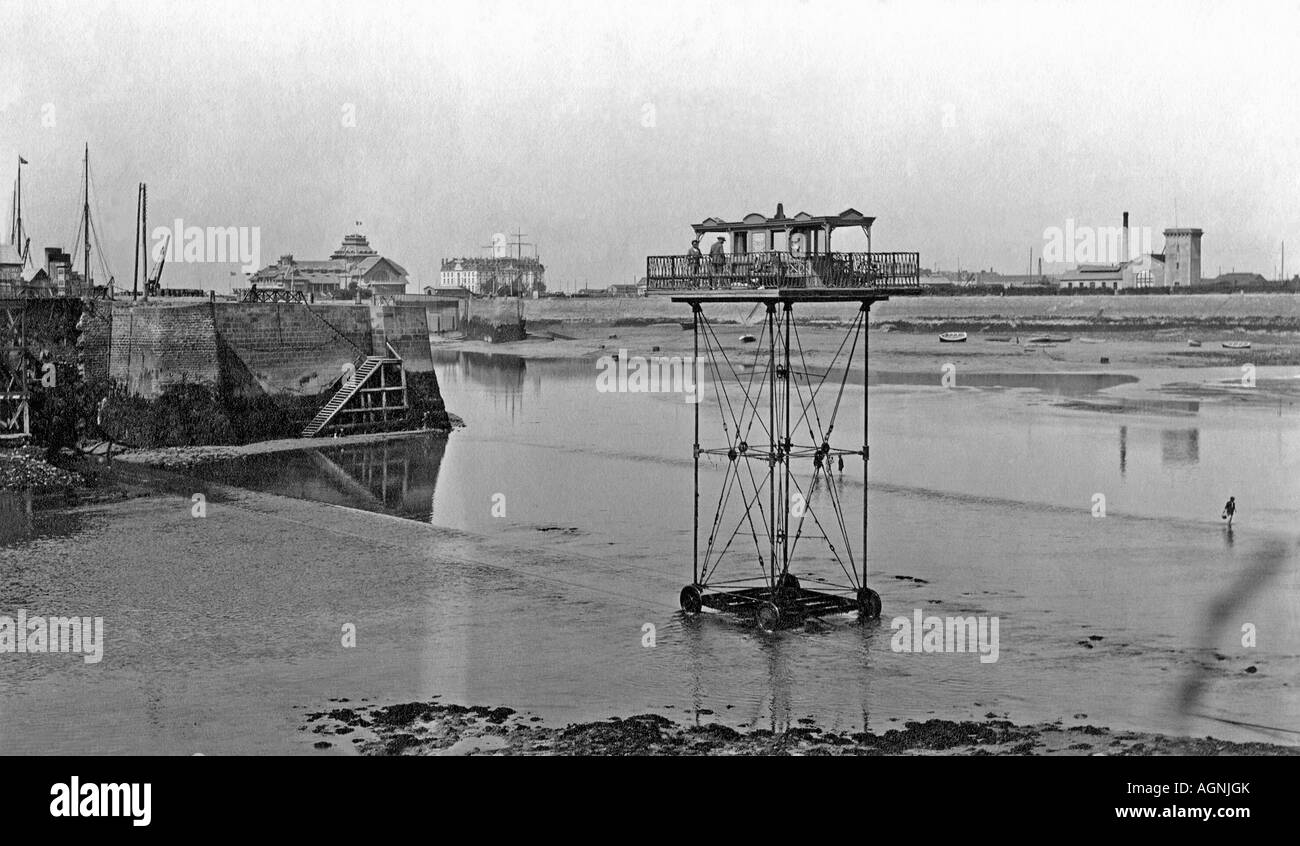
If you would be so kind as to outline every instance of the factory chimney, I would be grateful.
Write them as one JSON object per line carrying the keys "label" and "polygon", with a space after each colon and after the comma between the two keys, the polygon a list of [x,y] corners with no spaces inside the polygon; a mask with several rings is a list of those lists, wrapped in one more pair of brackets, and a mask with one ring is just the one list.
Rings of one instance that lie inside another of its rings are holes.
{"label": "factory chimney", "polygon": [[1124,211],[1122,221],[1122,239],[1123,243],[1122,250],[1122,258],[1121,263],[1128,263],[1132,258],[1130,254],[1129,239],[1129,212]]}

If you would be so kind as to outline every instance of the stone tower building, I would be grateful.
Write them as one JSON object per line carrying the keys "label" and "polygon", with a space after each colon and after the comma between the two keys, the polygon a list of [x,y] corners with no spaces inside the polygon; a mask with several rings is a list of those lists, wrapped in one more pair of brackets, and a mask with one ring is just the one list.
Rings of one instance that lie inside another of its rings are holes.
{"label": "stone tower building", "polygon": [[1174,228],[1164,230],[1165,241],[1164,252],[1164,285],[1175,287],[1192,287],[1201,285],[1201,240],[1203,232],[1198,228]]}

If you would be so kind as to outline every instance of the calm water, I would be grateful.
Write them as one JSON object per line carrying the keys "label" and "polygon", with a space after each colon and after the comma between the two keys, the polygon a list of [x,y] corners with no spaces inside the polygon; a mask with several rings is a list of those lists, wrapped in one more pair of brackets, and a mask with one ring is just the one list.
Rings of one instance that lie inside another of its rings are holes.
{"label": "calm water", "polygon": [[[104,614],[110,627],[104,662],[89,668],[64,656],[0,656],[0,751],[306,751],[314,737],[296,731],[301,707],[318,708],[331,696],[384,701],[442,694],[447,700],[509,705],[559,721],[652,711],[736,724],[779,726],[809,715],[828,727],[885,729],[893,720],[1005,713],[1020,721],[1066,719],[1150,730],[1296,743],[1300,657],[1294,529],[1300,522],[1300,444],[1295,413],[1199,402],[1121,403],[1111,394],[1132,384],[1115,377],[1006,374],[947,391],[923,374],[877,374],[870,389],[870,581],[883,595],[885,626],[863,628],[844,618],[821,630],[764,635],[726,618],[682,618],[676,594],[691,579],[693,407],[679,395],[598,393],[594,363],[452,353],[437,362],[444,397],[468,425],[450,436],[308,451],[223,463],[204,472],[208,479],[261,492],[213,499],[206,520],[193,520],[187,497],[55,513],[29,513],[13,500],[0,509],[0,614],[21,607]],[[939,615],[991,615],[1000,619],[1000,658],[986,665],[971,654],[892,653],[888,620],[918,608]],[[860,554],[861,461],[849,458],[836,479],[853,556]],[[863,390],[848,387],[835,424],[836,446],[859,447]],[[720,565],[717,578],[755,573],[753,542],[743,530]],[[795,571],[837,577],[836,554],[809,536]],[[701,498],[706,539],[725,474],[723,457],[705,465]],[[739,522],[738,501],[756,490],[745,477],[718,522],[723,540]],[[706,402],[703,443],[721,446],[721,414]],[[1229,493],[1241,504],[1234,532],[1226,533],[1218,512]],[[339,649],[339,620],[358,622],[358,649]],[[1185,718],[1176,701],[1190,679],[1200,692]],[[824,488],[809,499],[812,512],[832,518]],[[295,499],[348,506],[326,514]],[[1242,626],[1254,626],[1257,646],[1242,646]],[[656,627],[655,647],[641,646],[646,623]],[[808,492],[808,461],[797,475]],[[748,440],[767,440],[755,424]]]}

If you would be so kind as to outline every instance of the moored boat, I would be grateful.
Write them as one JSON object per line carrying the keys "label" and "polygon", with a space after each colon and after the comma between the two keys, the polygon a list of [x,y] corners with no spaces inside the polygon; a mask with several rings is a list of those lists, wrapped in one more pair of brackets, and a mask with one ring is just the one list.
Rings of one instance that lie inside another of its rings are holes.
{"label": "moored boat", "polygon": [[968,336],[966,332],[944,332],[939,335],[939,341],[948,343],[965,342]]}
{"label": "moored boat", "polygon": [[1248,341],[1226,341],[1222,343],[1222,347],[1226,349],[1237,350],[1246,350],[1251,348],[1251,343]]}

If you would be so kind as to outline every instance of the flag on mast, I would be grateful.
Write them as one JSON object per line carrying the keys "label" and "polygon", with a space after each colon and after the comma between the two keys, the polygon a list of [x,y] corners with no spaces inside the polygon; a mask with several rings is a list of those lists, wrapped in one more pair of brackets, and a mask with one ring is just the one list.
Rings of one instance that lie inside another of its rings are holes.
{"label": "flag on mast", "polygon": [[24,164],[28,164],[28,161],[20,155],[18,157],[20,165]]}

